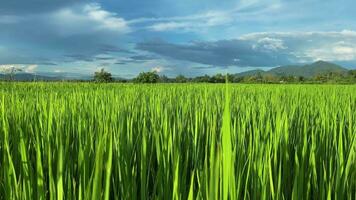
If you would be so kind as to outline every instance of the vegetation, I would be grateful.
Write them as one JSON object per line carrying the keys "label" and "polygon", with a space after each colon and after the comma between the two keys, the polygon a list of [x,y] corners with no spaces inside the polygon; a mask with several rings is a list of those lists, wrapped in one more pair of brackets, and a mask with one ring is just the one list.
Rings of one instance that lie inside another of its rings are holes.
{"label": "vegetation", "polygon": [[103,83],[106,82],[112,82],[113,80],[111,73],[110,73],[106,71],[102,68],[100,71],[96,72],[95,71],[94,78],[95,82]]}
{"label": "vegetation", "polygon": [[184,83],[188,82],[188,80],[185,76],[181,75],[179,75],[175,78],[174,82],[179,83]]}
{"label": "vegetation", "polygon": [[[155,83],[159,82],[160,78],[161,77],[157,74],[158,73],[154,71],[152,72],[141,72],[133,81],[137,83]],[[168,78],[166,77],[162,78],[164,79]]]}
{"label": "vegetation", "polygon": [[316,85],[281,85],[169,84],[145,85],[131,84],[49,83],[0,83],[0,199],[274,199],[356,199],[356,86]]}
{"label": "vegetation", "polygon": [[[331,83],[356,84],[356,74],[355,70],[351,70],[346,73],[341,73],[331,72],[323,74],[318,74],[309,78],[301,76],[289,76],[291,75],[285,76],[286,75],[281,76],[269,74],[265,74],[259,73],[248,75],[244,75],[242,76],[238,74],[227,74],[227,78],[230,83],[276,83],[318,83],[316,84],[325,83]],[[191,78],[187,78],[181,75],[180,75],[175,78],[169,78],[165,76],[161,76],[158,82],[165,83],[184,83],[188,82],[195,83],[224,83],[226,79],[226,75],[218,74],[211,76],[207,75]]]}
{"label": "vegetation", "polygon": [[[297,83],[320,84],[326,83],[329,84],[356,84],[356,70],[348,70],[338,65],[322,61],[319,61],[308,65],[300,66],[283,66],[274,68],[267,71],[259,70],[254,70],[233,74],[216,74],[211,76],[206,75],[189,78],[179,74],[177,77],[168,77],[165,75],[160,75],[155,71],[140,73],[136,78],[130,79],[118,78],[114,79],[110,73],[102,69],[94,74],[94,81],[99,83],[110,82],[117,82],[124,83],[128,82],[141,83],[219,83],[225,83],[226,77],[230,83],[264,83],[281,84],[290,83],[294,84]],[[0,71],[7,75],[0,74],[0,78],[6,81],[10,80],[27,81],[64,81],[71,82],[69,81],[88,82],[92,80],[90,78],[81,80],[74,80],[63,77],[55,77],[39,76],[27,73],[17,74],[22,69],[11,67],[9,68],[5,68]]]}

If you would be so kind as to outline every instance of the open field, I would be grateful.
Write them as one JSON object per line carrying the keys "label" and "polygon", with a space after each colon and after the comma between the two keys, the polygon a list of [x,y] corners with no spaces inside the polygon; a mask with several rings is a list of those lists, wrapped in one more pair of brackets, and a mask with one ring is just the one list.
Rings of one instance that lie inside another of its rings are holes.
{"label": "open field", "polygon": [[0,199],[212,199],[356,199],[356,85],[246,85],[172,84],[150,85],[120,84],[30,83],[0,83]]}

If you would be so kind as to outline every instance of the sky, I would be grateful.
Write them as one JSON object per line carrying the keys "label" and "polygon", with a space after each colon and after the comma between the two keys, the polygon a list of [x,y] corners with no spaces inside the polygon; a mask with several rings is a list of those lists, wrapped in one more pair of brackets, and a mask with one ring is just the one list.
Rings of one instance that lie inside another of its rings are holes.
{"label": "sky", "polygon": [[187,76],[222,73],[234,73],[254,69],[267,69],[284,65],[309,63],[320,60],[333,62],[349,68],[356,68],[356,1],[352,0],[174,0],[102,0],[98,1],[80,0],[0,0],[0,67],[19,66],[29,73],[41,72],[62,73],[92,74],[101,67],[120,77],[131,78],[144,71],[156,71],[171,77],[181,74]]}

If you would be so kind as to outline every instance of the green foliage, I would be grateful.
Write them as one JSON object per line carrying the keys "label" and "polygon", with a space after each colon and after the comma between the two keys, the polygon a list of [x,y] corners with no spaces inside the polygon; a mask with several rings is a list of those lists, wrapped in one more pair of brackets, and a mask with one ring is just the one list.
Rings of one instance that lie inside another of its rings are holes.
{"label": "green foliage", "polygon": [[175,79],[174,82],[179,83],[184,83],[188,82],[188,78],[186,78],[186,77],[182,75],[178,75]]}
{"label": "green foliage", "polygon": [[154,71],[152,72],[141,72],[134,80],[134,82],[139,83],[155,83],[159,82],[160,78],[161,77],[157,74],[158,73]]}
{"label": "green foliage", "polygon": [[356,79],[356,70],[349,70],[348,75],[352,78]]}
{"label": "green foliage", "polygon": [[[227,74],[228,81],[231,83],[342,83],[349,84],[356,83],[356,74],[355,70],[351,70],[347,73],[333,72],[321,73],[316,75],[312,77],[307,78],[302,76],[282,75],[279,76],[268,73],[261,73],[259,70],[254,73],[248,73],[242,76],[239,74]],[[227,75],[217,74],[212,76],[205,75],[193,78],[188,82],[211,83],[224,83]],[[175,82],[179,82],[176,77]]]}
{"label": "green foliage", "polygon": [[163,76],[159,76],[159,82],[162,83],[169,83],[173,81],[165,75],[161,75]]}
{"label": "green foliage", "polygon": [[95,82],[103,83],[108,82],[112,82],[113,80],[111,73],[110,73],[106,71],[102,68],[100,71],[96,72],[95,71],[94,78]]}
{"label": "green foliage", "polygon": [[203,83],[207,83],[210,82],[211,79],[209,75],[205,75],[203,76],[199,76],[192,79],[193,82]]}
{"label": "green foliage", "polygon": [[354,199],[356,192],[356,86],[314,85],[173,84],[142,85],[138,84],[47,83],[0,83],[0,199],[209,199]]}

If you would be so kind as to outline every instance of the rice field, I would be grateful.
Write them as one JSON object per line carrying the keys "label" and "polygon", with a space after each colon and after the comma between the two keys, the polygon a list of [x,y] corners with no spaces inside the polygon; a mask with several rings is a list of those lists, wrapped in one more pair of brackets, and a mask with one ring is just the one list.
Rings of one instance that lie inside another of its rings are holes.
{"label": "rice field", "polygon": [[175,84],[142,85],[128,84],[53,83],[0,83],[0,199],[144,199],[208,199],[212,200],[241,199],[356,199],[356,85],[305,85]]}

